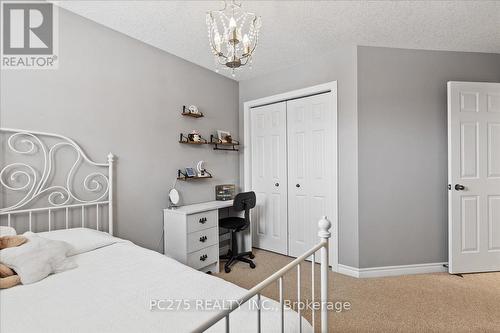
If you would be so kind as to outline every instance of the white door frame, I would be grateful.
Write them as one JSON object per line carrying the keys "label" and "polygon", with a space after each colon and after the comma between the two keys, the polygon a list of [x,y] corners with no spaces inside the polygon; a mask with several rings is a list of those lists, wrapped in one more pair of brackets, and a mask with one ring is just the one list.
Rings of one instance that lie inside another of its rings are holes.
{"label": "white door frame", "polygon": [[322,93],[335,92],[332,96],[333,98],[332,104],[334,113],[332,117],[332,129],[336,129],[336,133],[333,137],[334,142],[332,142],[331,147],[333,156],[332,159],[333,161],[331,171],[333,173],[332,182],[333,191],[332,192],[332,199],[333,211],[336,212],[335,216],[328,216],[332,224],[332,232],[337,233],[337,244],[332,245],[330,242],[329,251],[330,265],[332,266],[332,270],[336,272],[338,271],[339,246],[338,241],[339,237],[338,226],[338,138],[338,131],[337,120],[338,116],[337,107],[337,98],[338,94],[337,87],[337,81],[332,81],[326,83],[292,91],[244,102],[244,140],[243,145],[244,181],[243,186],[245,191],[250,191],[252,182],[251,158],[251,134],[250,111],[252,107],[262,106],[268,104],[309,96]]}

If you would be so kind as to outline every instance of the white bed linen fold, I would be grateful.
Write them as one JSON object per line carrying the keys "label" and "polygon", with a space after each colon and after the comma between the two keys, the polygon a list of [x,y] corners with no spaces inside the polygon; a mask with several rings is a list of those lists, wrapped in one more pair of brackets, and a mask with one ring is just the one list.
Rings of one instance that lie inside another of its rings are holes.
{"label": "white bed linen fold", "polygon": [[0,262],[15,271],[24,285],[31,284],[46,278],[49,274],[58,273],[75,268],[76,264],[65,255],[71,250],[71,245],[63,241],[52,240],[41,237],[31,232],[27,232],[23,234],[27,238],[27,242],[19,246],[7,248],[0,251]]}

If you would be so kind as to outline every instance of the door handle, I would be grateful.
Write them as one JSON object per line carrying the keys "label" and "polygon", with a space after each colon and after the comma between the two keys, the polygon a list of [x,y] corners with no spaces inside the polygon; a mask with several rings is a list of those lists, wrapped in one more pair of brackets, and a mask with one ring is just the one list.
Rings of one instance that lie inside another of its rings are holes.
{"label": "door handle", "polygon": [[465,190],[465,186],[460,184],[456,184],[454,188],[456,189],[454,190],[461,191]]}
{"label": "door handle", "polygon": [[299,188],[300,188],[300,184],[296,184],[296,187]]}
{"label": "door handle", "polygon": [[278,187],[279,187],[279,183],[275,183],[275,186]]}

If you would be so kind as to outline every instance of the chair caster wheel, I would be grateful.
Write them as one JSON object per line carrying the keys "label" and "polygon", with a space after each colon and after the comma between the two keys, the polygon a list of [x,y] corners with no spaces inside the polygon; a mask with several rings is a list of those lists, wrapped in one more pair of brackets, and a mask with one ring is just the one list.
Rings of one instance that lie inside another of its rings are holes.
{"label": "chair caster wheel", "polygon": [[249,256],[250,259],[254,259],[255,257],[253,253],[252,252]]}
{"label": "chair caster wheel", "polygon": [[230,273],[231,269],[228,267],[224,267],[225,274],[226,273]]}
{"label": "chair caster wheel", "polygon": [[250,263],[250,267],[253,269],[255,269],[256,265],[254,263]]}

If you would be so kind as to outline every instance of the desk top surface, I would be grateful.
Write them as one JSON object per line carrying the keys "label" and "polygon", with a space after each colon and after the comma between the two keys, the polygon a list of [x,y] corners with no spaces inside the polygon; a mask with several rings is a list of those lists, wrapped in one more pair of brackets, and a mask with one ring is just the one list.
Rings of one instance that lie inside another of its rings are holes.
{"label": "desk top surface", "polygon": [[227,208],[233,206],[233,200],[228,200],[226,201],[213,201],[205,202],[194,204],[181,206],[176,208],[170,208],[164,210],[172,213],[186,215],[193,214],[216,209]]}

